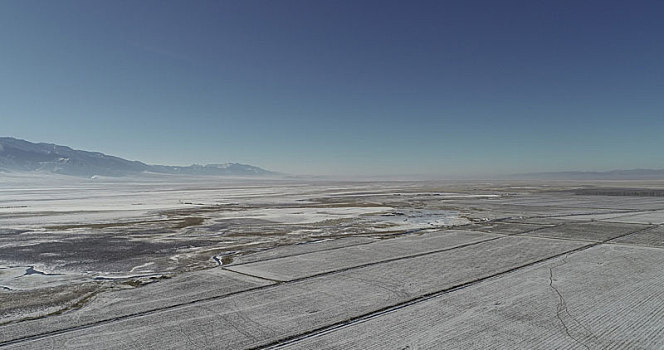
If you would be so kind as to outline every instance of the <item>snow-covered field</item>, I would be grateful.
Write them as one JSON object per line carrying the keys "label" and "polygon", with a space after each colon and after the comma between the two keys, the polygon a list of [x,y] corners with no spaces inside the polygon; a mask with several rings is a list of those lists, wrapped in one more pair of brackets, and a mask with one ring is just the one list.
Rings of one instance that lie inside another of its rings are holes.
{"label": "snow-covered field", "polygon": [[461,213],[443,206],[444,200],[495,198],[494,194],[473,195],[423,190],[422,184],[399,182],[390,183],[305,181],[290,179],[253,179],[159,175],[117,178],[96,177],[92,179],[53,175],[0,173],[0,288],[16,290],[100,279],[163,276],[181,271],[209,267],[220,263],[219,256],[228,257],[281,245],[358,235],[387,235],[465,224],[469,222]]}

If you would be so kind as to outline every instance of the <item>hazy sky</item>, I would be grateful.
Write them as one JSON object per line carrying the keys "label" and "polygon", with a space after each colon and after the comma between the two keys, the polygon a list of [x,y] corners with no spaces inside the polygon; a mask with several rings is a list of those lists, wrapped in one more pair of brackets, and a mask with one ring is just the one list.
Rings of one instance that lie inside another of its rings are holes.
{"label": "hazy sky", "polygon": [[153,163],[172,164],[242,162],[296,174],[391,174],[485,175],[515,172],[628,168],[664,168],[664,1],[503,1],[309,1],[60,1],[0,0],[0,135],[42,142],[51,142]]}

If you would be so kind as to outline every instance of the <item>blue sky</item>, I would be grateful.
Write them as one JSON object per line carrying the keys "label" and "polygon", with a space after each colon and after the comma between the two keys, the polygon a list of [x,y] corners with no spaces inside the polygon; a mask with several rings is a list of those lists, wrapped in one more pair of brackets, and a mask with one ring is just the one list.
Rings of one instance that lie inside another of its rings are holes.
{"label": "blue sky", "polygon": [[621,168],[664,168],[664,20],[664,2],[656,1],[240,1],[28,1],[0,1],[0,134],[34,141],[51,142],[153,163],[172,164],[243,162],[293,174],[480,176],[537,171],[580,170],[605,170]]}

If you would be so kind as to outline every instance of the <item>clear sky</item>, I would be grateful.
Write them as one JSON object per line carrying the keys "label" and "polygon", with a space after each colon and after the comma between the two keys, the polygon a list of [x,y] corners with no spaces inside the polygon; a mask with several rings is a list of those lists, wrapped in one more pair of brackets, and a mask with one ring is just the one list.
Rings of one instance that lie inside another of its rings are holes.
{"label": "clear sky", "polygon": [[604,170],[624,168],[664,168],[664,1],[529,1],[361,1],[249,1],[64,1],[0,0],[0,136],[11,136],[37,142],[51,142],[151,163],[172,164],[242,162],[292,174],[349,174],[376,175],[419,174],[449,176],[568,170]]}

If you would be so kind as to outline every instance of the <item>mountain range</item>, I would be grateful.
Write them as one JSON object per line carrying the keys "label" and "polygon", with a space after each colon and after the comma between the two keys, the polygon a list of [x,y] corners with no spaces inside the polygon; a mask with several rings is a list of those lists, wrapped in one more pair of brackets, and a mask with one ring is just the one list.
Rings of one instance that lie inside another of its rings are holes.
{"label": "mountain range", "polygon": [[138,161],[132,161],[121,158],[100,153],[73,149],[69,147],[47,143],[35,143],[11,137],[0,137],[0,171],[35,171],[39,172],[88,177],[97,175],[102,176],[122,176],[149,172],[169,174],[204,175],[251,176],[262,176],[276,175],[278,174],[255,166],[235,163],[181,166],[151,165]]}
{"label": "mountain range", "polygon": [[[9,137],[0,137],[0,172],[15,171],[27,171],[89,177],[97,175],[102,176],[121,176],[144,173],[179,174],[185,175],[268,176],[280,174],[254,166],[237,163],[180,166],[152,165],[137,161],[132,161],[121,158],[100,153],[73,149],[69,147],[48,143],[33,143],[25,140]],[[577,171],[555,172],[544,172],[510,175],[505,178],[512,179],[537,180],[645,180],[664,179],[664,169],[632,169],[627,170],[597,171],[593,172]]]}
{"label": "mountain range", "polygon": [[631,169],[627,170],[595,171],[576,171],[554,172],[546,172],[519,174],[509,176],[509,178],[515,179],[534,180],[664,180],[664,169]]}

